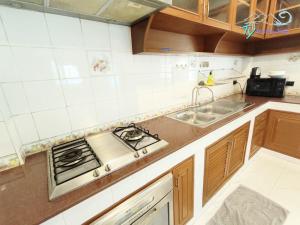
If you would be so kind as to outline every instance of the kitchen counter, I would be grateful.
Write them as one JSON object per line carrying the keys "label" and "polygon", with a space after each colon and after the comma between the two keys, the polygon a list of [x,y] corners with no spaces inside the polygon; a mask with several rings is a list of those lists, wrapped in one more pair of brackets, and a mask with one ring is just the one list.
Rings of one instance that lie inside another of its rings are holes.
{"label": "kitchen counter", "polygon": [[248,112],[269,101],[300,104],[300,97],[289,96],[281,99],[243,96],[238,94],[227,97],[227,99],[247,99],[255,104],[206,128],[201,128],[186,124],[163,116],[146,121],[142,123],[143,127],[149,129],[151,133],[158,133],[161,138],[167,141],[169,145],[163,149],[133,163],[100,179],[49,202],[48,197],[46,152],[38,153],[27,158],[24,166],[5,171],[0,173],[0,224],[11,225],[17,225],[38,224],[48,219],[73,206],[128,176],[140,170],[166,156],[199,139],[207,134],[244,115]]}

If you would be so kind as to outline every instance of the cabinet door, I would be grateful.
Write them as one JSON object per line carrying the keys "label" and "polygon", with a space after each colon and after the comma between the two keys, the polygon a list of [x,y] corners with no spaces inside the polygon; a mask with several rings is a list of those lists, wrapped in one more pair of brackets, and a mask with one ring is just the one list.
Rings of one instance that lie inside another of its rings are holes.
{"label": "cabinet door", "polygon": [[209,25],[225,29],[230,29],[230,23],[232,12],[232,0],[204,0],[204,7],[205,13],[204,22]]}
{"label": "cabinet door", "polygon": [[265,139],[265,147],[279,152],[293,157],[300,158],[300,139],[299,141],[300,133],[300,114],[287,112],[279,111],[272,110],[269,115],[269,120],[267,128],[267,131]]}
{"label": "cabinet door", "polygon": [[173,0],[172,3],[173,6],[198,14],[199,12],[199,0]]}
{"label": "cabinet door", "polygon": [[248,137],[249,129],[249,123],[242,127],[237,130],[232,136],[231,147],[229,153],[229,155],[228,176],[230,176],[234,174],[244,163],[246,149]]}
{"label": "cabinet door", "polygon": [[250,152],[250,157],[254,156],[255,153],[262,147],[264,143],[265,135],[267,124],[268,115],[268,111],[265,112],[261,114],[256,117],[254,127],[252,140]]}
{"label": "cabinet door", "polygon": [[253,5],[252,5],[254,1],[252,0],[234,0],[233,19],[233,30],[235,31],[239,31],[243,32],[242,27],[249,23],[251,19],[251,16]]}
{"label": "cabinet door", "polygon": [[232,139],[227,137],[214,144],[210,147],[206,149],[205,162],[204,186],[203,201],[203,206],[207,202],[222,185],[225,181],[227,177],[227,167],[228,161],[229,151],[232,145]]}
{"label": "cabinet door", "polygon": [[173,171],[174,181],[174,221],[175,225],[181,225],[185,224],[193,217],[194,197],[194,158],[190,158],[176,167],[175,167]]}
{"label": "cabinet door", "polygon": [[293,34],[300,33],[300,1],[298,0],[279,0],[275,1],[271,1],[270,10],[268,31],[266,36],[269,37],[280,36],[284,36]]}

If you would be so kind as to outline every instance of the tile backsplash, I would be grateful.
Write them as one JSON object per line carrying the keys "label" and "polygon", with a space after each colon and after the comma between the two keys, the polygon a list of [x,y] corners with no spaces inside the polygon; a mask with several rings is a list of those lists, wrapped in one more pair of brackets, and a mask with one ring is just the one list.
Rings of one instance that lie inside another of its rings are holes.
{"label": "tile backsplash", "polygon": [[[0,134],[0,156],[10,156],[20,154],[22,147],[79,132],[94,128],[100,128],[116,122],[130,119],[190,103],[192,89],[198,82],[200,65],[204,62],[209,62],[209,67],[205,68],[204,74],[213,69],[218,80],[229,76],[240,75],[249,66],[250,58],[246,57],[239,57],[200,55],[133,55],[131,51],[131,36],[129,27],[42,13],[4,7],[0,7]],[[228,95],[238,90],[230,84],[220,87],[215,87],[216,96]],[[202,98],[210,97],[209,92],[203,90]]]}

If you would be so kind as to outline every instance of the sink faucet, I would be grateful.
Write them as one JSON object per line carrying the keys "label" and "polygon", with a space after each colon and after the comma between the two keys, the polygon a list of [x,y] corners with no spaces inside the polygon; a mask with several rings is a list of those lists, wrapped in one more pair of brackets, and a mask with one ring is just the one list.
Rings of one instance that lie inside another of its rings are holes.
{"label": "sink faucet", "polygon": [[206,86],[196,86],[198,87],[194,87],[192,91],[192,106],[195,105],[197,105],[197,101],[200,89],[204,88],[209,90],[211,94],[212,98],[212,102],[216,100],[215,99],[214,93],[212,89]]}

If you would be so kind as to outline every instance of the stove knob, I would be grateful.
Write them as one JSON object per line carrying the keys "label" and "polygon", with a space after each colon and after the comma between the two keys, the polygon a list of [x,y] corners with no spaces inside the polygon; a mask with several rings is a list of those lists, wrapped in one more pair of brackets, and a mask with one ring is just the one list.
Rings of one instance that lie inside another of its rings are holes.
{"label": "stove knob", "polygon": [[138,152],[137,151],[134,155],[135,158],[139,158],[140,157]]}
{"label": "stove knob", "polygon": [[107,164],[105,167],[105,171],[107,172],[111,171],[111,169],[109,165]]}
{"label": "stove knob", "polygon": [[95,177],[99,177],[100,173],[98,169],[95,169],[93,173],[94,178]]}
{"label": "stove knob", "polygon": [[147,154],[148,152],[146,148],[145,149],[144,148],[142,152],[144,153],[142,154]]}

